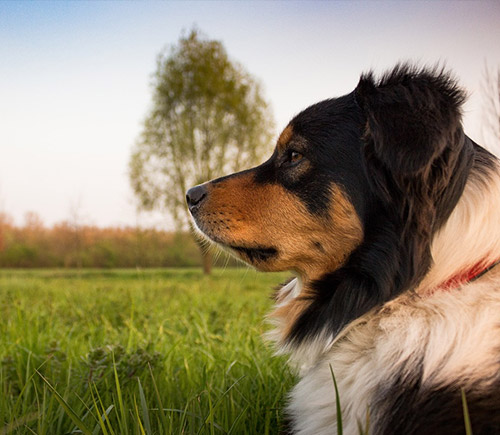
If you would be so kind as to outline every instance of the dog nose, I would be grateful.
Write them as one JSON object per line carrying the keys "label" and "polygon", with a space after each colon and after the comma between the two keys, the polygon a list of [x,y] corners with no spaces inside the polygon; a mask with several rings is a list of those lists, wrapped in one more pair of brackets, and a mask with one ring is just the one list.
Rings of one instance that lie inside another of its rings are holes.
{"label": "dog nose", "polygon": [[206,186],[204,185],[199,185],[189,189],[186,194],[186,199],[189,209],[191,209],[197,205],[199,205],[206,197],[208,192]]}

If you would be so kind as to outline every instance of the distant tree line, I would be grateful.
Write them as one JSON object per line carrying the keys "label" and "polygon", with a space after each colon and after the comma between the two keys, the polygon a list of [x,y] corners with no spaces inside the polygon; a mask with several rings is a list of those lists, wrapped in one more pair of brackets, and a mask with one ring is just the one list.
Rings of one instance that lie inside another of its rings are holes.
{"label": "distant tree line", "polygon": [[[7,215],[0,213],[0,267],[7,268],[81,267],[106,268],[153,267],[201,267],[202,261],[199,248],[188,233],[177,233],[153,229],[133,228],[102,228],[86,225],[77,226],[69,222],[63,222],[50,227],[45,226],[36,214],[28,214],[23,225],[18,227]],[[220,258],[220,264],[226,264],[228,258]],[[234,261],[229,262],[234,266]]]}

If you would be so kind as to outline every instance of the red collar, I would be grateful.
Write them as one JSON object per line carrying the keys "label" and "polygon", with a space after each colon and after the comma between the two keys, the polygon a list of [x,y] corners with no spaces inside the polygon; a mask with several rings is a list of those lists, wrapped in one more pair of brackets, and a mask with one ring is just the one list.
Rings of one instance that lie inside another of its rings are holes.
{"label": "red collar", "polygon": [[500,264],[500,260],[495,261],[487,266],[486,267],[484,262],[480,262],[478,263],[468,270],[459,273],[453,276],[449,279],[437,287],[443,290],[450,290],[458,287],[463,284],[474,281],[485,274],[499,264]]}

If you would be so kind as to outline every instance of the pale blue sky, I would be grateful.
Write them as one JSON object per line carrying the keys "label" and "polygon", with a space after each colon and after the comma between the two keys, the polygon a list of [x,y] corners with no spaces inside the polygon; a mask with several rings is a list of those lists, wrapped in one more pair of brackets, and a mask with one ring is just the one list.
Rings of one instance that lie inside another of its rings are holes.
{"label": "pale blue sky", "polygon": [[[0,1],[0,209],[12,215],[21,224],[26,211],[35,211],[49,224],[69,218],[71,207],[78,207],[86,222],[101,225],[135,225],[136,217],[126,171],[131,148],[138,135],[151,98],[150,80],[157,54],[168,44],[175,43],[182,31],[195,25],[211,38],[222,40],[232,58],[240,62],[261,81],[275,114],[278,129],[283,128],[291,116],[313,102],[349,92],[354,88],[361,72],[371,69],[380,72],[401,60],[411,60],[431,65],[441,60],[453,71],[471,95],[464,111],[466,131],[482,143],[480,82],[486,60],[492,66],[500,65],[500,2],[415,1],[317,2],[96,2],[28,2]],[[159,215],[141,217],[141,223],[164,226],[168,221]]]}

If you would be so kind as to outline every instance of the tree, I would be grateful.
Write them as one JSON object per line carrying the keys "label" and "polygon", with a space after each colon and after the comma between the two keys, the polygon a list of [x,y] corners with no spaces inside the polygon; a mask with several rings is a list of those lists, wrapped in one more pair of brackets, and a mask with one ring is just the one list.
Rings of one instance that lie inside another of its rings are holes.
{"label": "tree", "polygon": [[[273,118],[257,81],[240,65],[230,60],[221,42],[208,39],[193,29],[188,36],[181,37],[178,43],[160,54],[157,61],[157,68],[153,78],[153,92],[152,107],[144,123],[142,133],[133,150],[129,164],[130,182],[142,209],[162,209],[171,215],[178,229],[186,229],[190,222],[185,202],[185,193],[188,188],[214,178],[255,165],[269,148],[274,128]],[[210,273],[211,261],[209,253],[200,246],[202,253],[205,273]]]}
{"label": "tree", "polygon": [[487,131],[487,135],[486,139],[487,143],[491,143],[491,147],[495,151],[500,154],[500,68],[497,68],[496,71],[491,71],[485,64],[483,87],[483,93],[485,101],[484,111]]}
{"label": "tree", "polygon": [[72,243],[71,241],[72,249],[72,255],[64,261],[80,269],[83,265],[83,261],[84,241],[85,237],[84,230],[84,220],[82,212],[82,199],[80,195],[76,200],[71,201],[69,209],[69,218],[67,223],[72,233]]}

